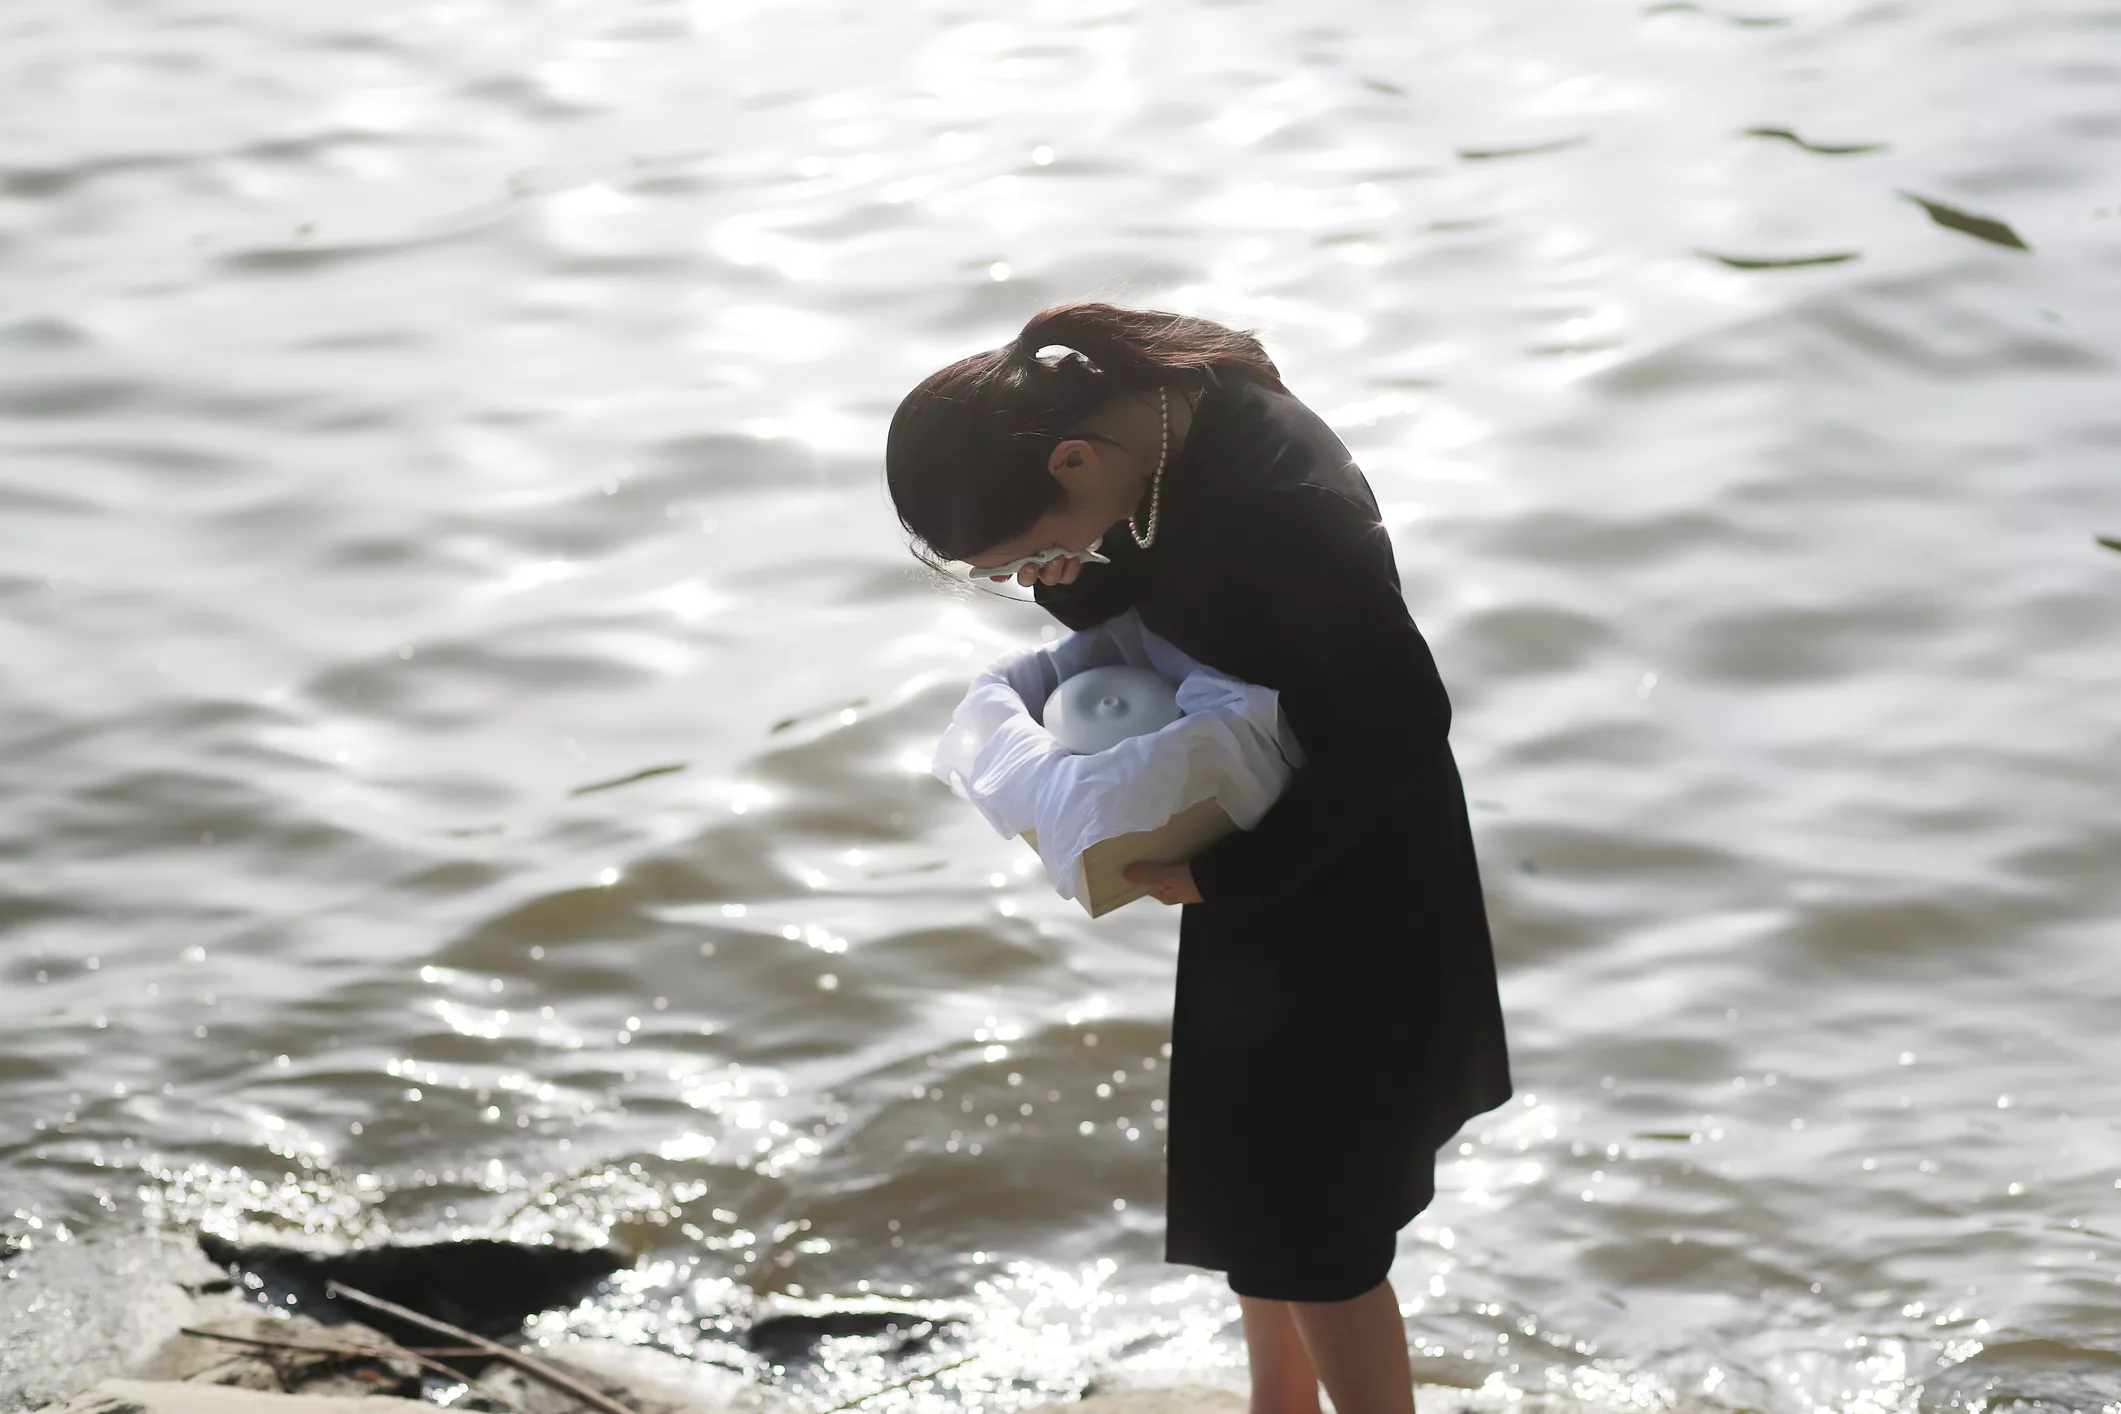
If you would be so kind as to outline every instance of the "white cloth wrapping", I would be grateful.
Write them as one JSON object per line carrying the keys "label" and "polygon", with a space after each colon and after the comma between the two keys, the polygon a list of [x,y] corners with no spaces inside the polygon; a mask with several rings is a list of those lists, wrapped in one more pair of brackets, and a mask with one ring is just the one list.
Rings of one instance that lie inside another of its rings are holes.
{"label": "white cloth wrapping", "polygon": [[[1102,839],[1155,828],[1188,806],[1212,796],[1240,829],[1253,828],[1305,759],[1280,710],[1277,691],[1243,681],[1200,663],[1142,625],[1134,610],[1066,636],[1051,644],[1011,651],[977,674],[934,753],[933,773],[973,806],[1005,838],[1035,829],[1039,855],[1060,897],[1073,899],[1080,854]],[[1150,668],[1177,682],[1181,718],[1155,732],[1128,738],[1105,752],[1076,756],[1040,725],[1045,701],[1061,681],[1089,668],[1118,664]]]}

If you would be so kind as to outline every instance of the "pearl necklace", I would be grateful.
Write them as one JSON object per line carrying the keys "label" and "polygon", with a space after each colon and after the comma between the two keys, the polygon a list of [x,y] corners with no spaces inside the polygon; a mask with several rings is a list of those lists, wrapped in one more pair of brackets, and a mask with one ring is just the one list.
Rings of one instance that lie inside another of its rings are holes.
{"label": "pearl necklace", "polygon": [[1156,536],[1160,507],[1160,483],[1168,453],[1169,432],[1167,394],[1164,389],[1159,389],[1159,406],[1162,436],[1158,463],[1152,477],[1151,504],[1146,535],[1137,525],[1131,512],[1128,519],[1130,533],[1139,548],[1145,550],[1151,547]]}

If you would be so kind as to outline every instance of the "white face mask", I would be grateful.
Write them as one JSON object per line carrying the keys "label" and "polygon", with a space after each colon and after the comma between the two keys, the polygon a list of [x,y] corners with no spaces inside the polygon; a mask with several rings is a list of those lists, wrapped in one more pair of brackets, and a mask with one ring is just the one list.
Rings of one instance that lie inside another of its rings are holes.
{"label": "white face mask", "polygon": [[992,577],[1013,576],[1023,567],[1029,565],[1043,565],[1055,559],[1067,556],[1077,556],[1087,563],[1109,564],[1110,560],[1097,552],[1097,545],[1101,543],[1102,536],[1085,551],[1073,551],[1057,545],[999,566],[983,567],[969,567],[965,572],[965,578],[976,581]]}

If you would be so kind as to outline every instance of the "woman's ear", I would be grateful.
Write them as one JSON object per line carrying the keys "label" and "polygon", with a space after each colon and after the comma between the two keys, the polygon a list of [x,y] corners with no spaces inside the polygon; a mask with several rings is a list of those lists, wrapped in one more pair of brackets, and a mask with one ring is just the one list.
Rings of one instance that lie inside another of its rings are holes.
{"label": "woman's ear", "polygon": [[1050,471],[1054,480],[1066,483],[1083,474],[1084,468],[1098,454],[1081,437],[1070,437],[1065,441],[1055,441],[1054,448],[1046,458],[1046,471]]}
{"label": "woman's ear", "polygon": [[1065,439],[1057,444],[1049,454],[1048,472],[1065,486],[1072,496],[1087,485],[1087,477],[1095,473],[1097,453],[1093,445],[1084,439]]}

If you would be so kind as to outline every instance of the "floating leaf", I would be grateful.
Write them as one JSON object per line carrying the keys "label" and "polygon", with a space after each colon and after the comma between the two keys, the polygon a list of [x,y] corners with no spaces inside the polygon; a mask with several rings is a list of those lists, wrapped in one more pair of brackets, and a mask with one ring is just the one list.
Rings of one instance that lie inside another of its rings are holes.
{"label": "floating leaf", "polygon": [[1394,96],[1405,96],[1406,90],[1398,85],[1385,80],[1374,78],[1366,77],[1361,80],[1365,86],[1379,92]]}
{"label": "floating leaf", "polygon": [[841,711],[860,708],[866,706],[870,699],[865,696],[837,706],[817,709],[810,712],[783,718],[774,723],[769,730],[769,734],[776,734],[796,726],[809,719],[830,713],[835,714]]}
{"label": "floating leaf", "polygon": [[[1642,12],[1645,16],[1669,13],[1706,13],[1703,6],[1690,0],[1664,0],[1664,3],[1655,3],[1645,6]],[[1723,19],[1732,24],[1744,27],[1778,27],[1788,25],[1791,21],[1789,16],[1749,16],[1723,15]]]}
{"label": "floating leaf", "polygon": [[1935,223],[2002,247],[2027,251],[2031,249],[2010,226],[1996,219],[1971,214],[1927,199],[1904,190],[1901,195],[1923,207]]}
{"label": "floating leaf", "polygon": [[468,837],[500,833],[504,827],[500,824],[484,825],[486,826],[449,828],[440,831],[443,835],[453,837]]}
{"label": "floating leaf", "polygon": [[2095,537],[2098,544],[2121,553],[2121,538],[2102,536]]}
{"label": "floating leaf", "polygon": [[686,770],[686,763],[672,763],[647,768],[619,777],[574,787],[567,793],[572,797],[622,786],[652,777]]}
{"label": "floating leaf", "polygon": [[1807,141],[1787,128],[1755,127],[1745,130],[1745,135],[1749,136],[1784,140],[1812,153],[1824,155],[1855,155],[1885,150],[1890,145],[1881,143],[1842,145],[1818,144]]}
{"label": "floating leaf", "polygon": [[1740,270],[1762,270],[1827,265],[1860,259],[1860,252],[1837,252],[1806,256],[1773,258],[1732,256],[1705,250],[1696,250],[1697,254]]}
{"label": "floating leaf", "polygon": [[1485,149],[1461,149],[1457,154],[1461,159],[1477,161],[1546,154],[1579,146],[1589,142],[1590,138],[1586,134],[1547,143],[1517,147]]}
{"label": "floating leaf", "polygon": [[878,879],[933,872],[947,868],[947,861],[939,860],[922,864],[892,869],[868,871],[867,878]]}
{"label": "floating leaf", "polygon": [[1695,1137],[1692,1132],[1640,1132],[1630,1136],[1637,1139],[1682,1142],[1692,1142]]}

